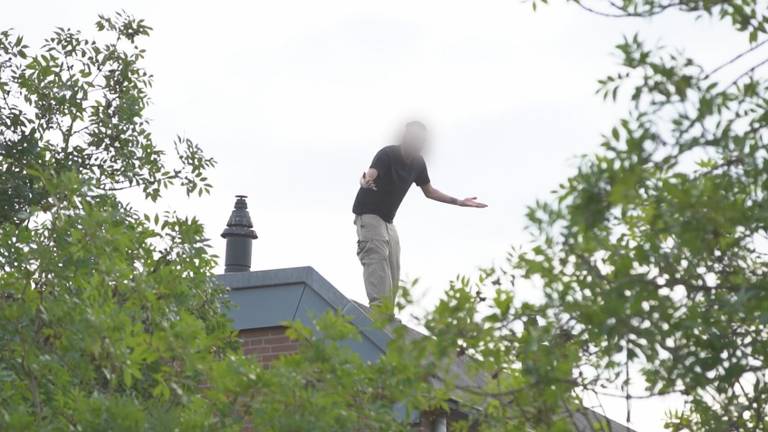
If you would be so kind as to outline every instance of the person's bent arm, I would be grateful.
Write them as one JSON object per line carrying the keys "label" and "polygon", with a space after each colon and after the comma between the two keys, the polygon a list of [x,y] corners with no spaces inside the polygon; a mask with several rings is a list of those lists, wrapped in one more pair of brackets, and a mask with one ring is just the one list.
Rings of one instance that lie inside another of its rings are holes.
{"label": "person's bent arm", "polygon": [[483,208],[487,207],[487,205],[477,201],[477,197],[470,197],[462,199],[459,199],[444,193],[435,188],[429,182],[428,184],[421,186],[422,191],[427,198],[440,202],[464,207]]}
{"label": "person's bent arm", "polygon": [[365,171],[360,179],[360,186],[363,188],[369,188],[377,191],[375,180],[378,175],[377,169],[373,168],[369,168],[366,172]]}

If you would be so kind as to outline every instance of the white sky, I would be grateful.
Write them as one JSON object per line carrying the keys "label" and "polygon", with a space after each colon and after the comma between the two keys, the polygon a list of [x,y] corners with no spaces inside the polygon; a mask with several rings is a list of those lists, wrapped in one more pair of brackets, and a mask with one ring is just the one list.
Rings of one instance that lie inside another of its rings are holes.
{"label": "white sky", "polygon": [[[651,21],[600,19],[561,1],[534,14],[529,4],[516,0],[363,2],[326,0],[322,1],[60,1],[7,1],[0,14],[0,28],[15,27],[34,47],[56,26],[77,28],[92,34],[97,14],[123,9],[147,20],[156,30],[144,44],[148,51],[146,66],[155,76],[151,114],[156,142],[166,147],[178,132],[198,142],[220,163],[210,176],[216,188],[212,196],[191,200],[175,195],[168,203],[182,213],[196,215],[205,223],[218,252],[224,254],[220,235],[237,194],[246,194],[259,238],[254,245],[254,269],[311,265],[351,298],[365,300],[350,211],[359,176],[377,149],[392,142],[395,130],[405,119],[420,118],[434,131],[434,145],[427,159],[434,186],[460,197],[477,195],[491,206],[484,210],[456,208],[429,201],[413,188],[396,217],[403,247],[402,267],[406,276],[422,278],[420,300],[426,306],[434,302],[453,276],[502,261],[510,245],[526,242],[524,211],[536,198],[543,198],[574,170],[574,155],[598,149],[599,137],[623,111],[622,106],[606,105],[594,94],[597,79],[614,67],[617,57],[611,51],[622,35],[640,31],[648,40],[683,47],[706,64],[715,65],[746,45],[746,39],[707,19],[694,23],[689,17],[669,16]],[[660,431],[664,410],[677,406],[677,399],[635,401],[632,426],[642,431]],[[614,418],[624,419],[623,401],[602,400]]]}

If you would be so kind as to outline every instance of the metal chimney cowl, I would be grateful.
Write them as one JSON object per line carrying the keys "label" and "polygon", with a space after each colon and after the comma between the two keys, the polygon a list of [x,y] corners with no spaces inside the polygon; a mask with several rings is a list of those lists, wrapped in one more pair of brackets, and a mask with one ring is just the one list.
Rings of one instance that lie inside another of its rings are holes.
{"label": "metal chimney cowl", "polygon": [[236,195],[236,199],[235,206],[227,223],[227,227],[220,236],[226,240],[225,265],[225,273],[250,271],[251,265],[252,241],[258,237],[253,229],[253,225],[247,207],[246,200],[247,196],[241,195]]}

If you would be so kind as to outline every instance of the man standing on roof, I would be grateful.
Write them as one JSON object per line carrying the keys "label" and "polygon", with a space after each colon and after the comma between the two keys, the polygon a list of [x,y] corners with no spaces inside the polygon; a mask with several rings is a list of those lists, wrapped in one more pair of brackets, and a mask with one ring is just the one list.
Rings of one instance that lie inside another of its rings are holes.
{"label": "man standing on roof", "polygon": [[405,125],[399,143],[382,148],[375,156],[370,166],[360,179],[360,187],[354,202],[353,210],[358,239],[357,253],[363,267],[363,278],[370,305],[385,304],[393,307],[400,281],[400,246],[397,232],[393,224],[393,220],[400,204],[413,183],[420,187],[426,197],[443,203],[465,207],[484,208],[488,205],[476,201],[476,197],[457,199],[438,190],[431,185],[425,161],[422,155],[427,143],[428,133],[426,126],[418,121],[411,121]]}

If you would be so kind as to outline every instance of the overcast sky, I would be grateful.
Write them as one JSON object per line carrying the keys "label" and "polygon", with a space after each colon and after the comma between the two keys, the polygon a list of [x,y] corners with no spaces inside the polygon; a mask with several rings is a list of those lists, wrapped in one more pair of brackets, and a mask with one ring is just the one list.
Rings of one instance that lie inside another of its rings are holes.
{"label": "overcast sky", "polygon": [[[529,4],[514,0],[488,1],[250,1],[7,1],[0,16],[0,28],[14,27],[34,46],[57,25],[92,32],[96,15],[122,9],[146,19],[155,31],[143,44],[148,50],[146,66],[155,76],[151,114],[156,142],[166,147],[178,133],[198,141],[219,163],[211,175],[215,188],[212,196],[189,200],[179,196],[166,202],[183,213],[198,216],[205,224],[219,254],[224,254],[220,236],[237,194],[246,194],[258,238],[254,246],[254,269],[311,265],[350,298],[365,300],[351,211],[358,178],[378,148],[393,142],[394,133],[405,119],[423,119],[435,134],[427,161],[434,186],[458,197],[477,196],[491,207],[483,210],[456,208],[426,200],[416,188],[406,198],[396,218],[403,248],[402,265],[405,277],[421,277],[419,300],[424,307],[434,302],[456,274],[472,272],[479,266],[502,262],[510,245],[528,242],[523,215],[527,204],[544,197],[573,171],[575,155],[596,150],[601,135],[623,111],[622,105],[607,105],[594,95],[597,78],[614,68],[617,58],[611,49],[623,35],[638,31],[649,40],[686,48],[688,53],[708,64],[717,64],[747,43],[718,23],[673,15],[650,21],[600,19],[562,1],[533,13]],[[676,398],[634,402],[632,425],[642,431],[660,431],[664,410],[677,406]],[[613,418],[624,418],[623,401],[603,400]]]}

